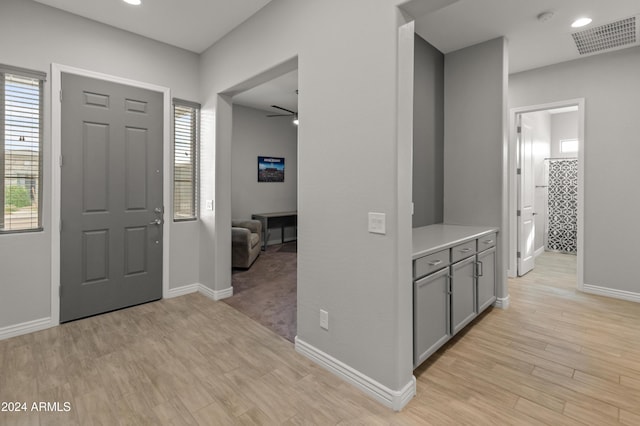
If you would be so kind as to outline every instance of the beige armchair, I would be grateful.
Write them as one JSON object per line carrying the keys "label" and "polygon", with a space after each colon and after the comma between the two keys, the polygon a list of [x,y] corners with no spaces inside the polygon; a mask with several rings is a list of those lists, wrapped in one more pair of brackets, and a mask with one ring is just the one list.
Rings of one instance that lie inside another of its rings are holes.
{"label": "beige armchair", "polygon": [[232,267],[248,269],[259,256],[261,250],[262,222],[255,220],[234,220],[232,222]]}

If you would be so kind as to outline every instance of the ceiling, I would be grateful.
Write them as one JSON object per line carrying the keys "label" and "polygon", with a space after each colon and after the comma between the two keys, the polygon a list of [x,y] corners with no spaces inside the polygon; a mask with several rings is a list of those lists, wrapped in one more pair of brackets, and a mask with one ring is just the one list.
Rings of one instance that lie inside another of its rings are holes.
{"label": "ceiling", "polygon": [[[616,20],[640,14],[640,1],[635,0],[459,0],[457,2],[418,19],[416,23],[416,32],[426,40],[445,54],[469,46],[501,36],[506,36],[509,44],[509,72],[513,73],[561,62],[577,59],[579,55],[570,33],[577,31],[570,26],[575,19],[584,16],[592,17],[593,22],[584,29],[609,23]],[[547,22],[540,22],[536,16],[545,11],[552,11],[555,15]]]}
{"label": "ceiling", "polygon": [[[509,69],[512,73],[575,59],[579,57],[571,36],[571,22],[581,16],[589,16],[594,20],[588,28],[608,23],[612,21],[640,14],[640,0],[458,0],[452,4],[420,18],[416,22],[416,32],[444,54],[504,35],[509,41]],[[141,7],[130,6],[119,0],[34,0],[41,3],[197,53],[202,52],[267,4],[271,0],[144,0]],[[297,111],[297,71],[235,96],[233,102],[260,109],[274,110],[268,107],[273,104]],[[554,12],[552,19],[542,22],[537,19],[538,14],[546,11]]]}
{"label": "ceiling", "polygon": [[283,112],[269,106],[276,105],[294,111],[298,110],[297,94],[296,91],[298,87],[298,71],[295,70],[265,83],[241,93],[233,97],[233,103],[259,109],[265,110],[275,114]]}
{"label": "ceiling", "polygon": [[142,6],[132,6],[120,0],[34,0],[40,3],[106,24],[197,53],[201,53],[272,0],[142,0]]}

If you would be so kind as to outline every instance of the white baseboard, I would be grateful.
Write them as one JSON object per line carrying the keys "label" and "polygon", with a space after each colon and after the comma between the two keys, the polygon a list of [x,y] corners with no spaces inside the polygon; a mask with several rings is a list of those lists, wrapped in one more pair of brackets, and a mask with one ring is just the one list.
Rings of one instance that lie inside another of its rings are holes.
{"label": "white baseboard", "polygon": [[603,296],[635,302],[640,304],[640,293],[632,292],[621,290],[597,286],[586,284],[584,284],[582,288],[583,292],[591,294]]}
{"label": "white baseboard", "polygon": [[200,283],[195,283],[168,290],[168,294],[164,297],[171,298],[180,296],[196,292],[198,292],[211,299],[216,301],[224,299],[233,296],[233,287],[229,287],[225,289],[221,290],[214,290]]}
{"label": "white baseboard", "polygon": [[508,308],[510,303],[510,298],[508,294],[506,297],[502,298],[497,298],[493,306],[494,306],[501,309],[506,309]]}
{"label": "white baseboard", "polygon": [[0,340],[2,340],[38,331],[46,329],[52,327],[56,325],[49,316],[48,317],[8,326],[0,328]]}
{"label": "white baseboard", "polygon": [[214,300],[220,300],[228,298],[233,296],[233,287],[231,286],[227,288],[222,290],[214,290],[213,292],[214,296]]}
{"label": "white baseboard", "polygon": [[535,249],[534,257],[538,257],[539,256],[545,252],[545,247],[543,246],[536,250]]}
{"label": "white baseboard", "polygon": [[204,295],[215,301],[221,300],[233,296],[233,287],[229,287],[225,289],[221,290],[214,290],[204,285],[200,284],[199,292]]}
{"label": "white baseboard", "polygon": [[192,284],[179,287],[170,289],[165,297],[166,298],[172,298],[177,297],[196,292],[198,292],[201,285],[197,283]]}
{"label": "white baseboard", "polygon": [[416,380],[413,375],[411,379],[401,390],[392,390],[331,356],[319,350],[313,346],[301,340],[296,335],[295,340],[295,348],[297,352],[305,356],[349,383],[357,387],[384,405],[396,411],[400,411],[416,394]]}

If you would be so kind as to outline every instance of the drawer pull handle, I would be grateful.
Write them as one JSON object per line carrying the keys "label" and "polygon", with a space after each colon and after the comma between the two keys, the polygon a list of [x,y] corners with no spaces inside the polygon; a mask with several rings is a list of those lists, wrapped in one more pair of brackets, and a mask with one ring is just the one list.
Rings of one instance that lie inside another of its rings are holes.
{"label": "drawer pull handle", "polygon": [[471,251],[473,249],[469,248],[463,248],[465,249],[461,249],[460,252],[462,253],[466,253]]}
{"label": "drawer pull handle", "polygon": [[436,260],[428,262],[429,265],[432,266],[436,266],[441,264],[443,262],[440,260]]}
{"label": "drawer pull handle", "polygon": [[493,239],[489,239],[489,240],[482,241],[486,244],[493,244],[494,242],[494,240]]}

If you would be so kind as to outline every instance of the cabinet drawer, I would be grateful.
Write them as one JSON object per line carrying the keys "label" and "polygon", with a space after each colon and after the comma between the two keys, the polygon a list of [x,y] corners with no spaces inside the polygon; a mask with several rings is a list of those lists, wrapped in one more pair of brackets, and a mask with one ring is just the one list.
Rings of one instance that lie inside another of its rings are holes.
{"label": "cabinet drawer", "polygon": [[414,261],[414,279],[416,279],[441,269],[449,265],[450,263],[449,250],[447,249],[419,258]]}
{"label": "cabinet drawer", "polygon": [[458,261],[466,258],[475,254],[476,252],[476,239],[454,246],[451,250],[451,262],[454,263]]}
{"label": "cabinet drawer", "polygon": [[496,244],[497,239],[497,235],[496,233],[492,233],[481,237],[478,240],[478,245],[477,249],[479,253],[480,252],[495,246]]}

